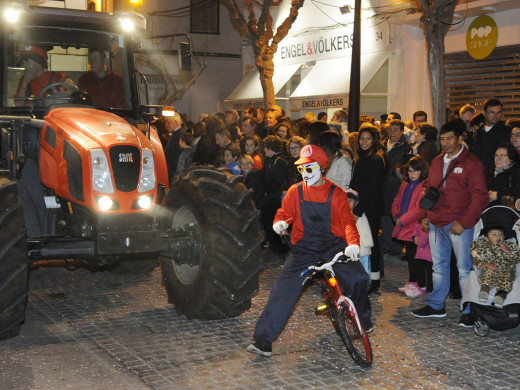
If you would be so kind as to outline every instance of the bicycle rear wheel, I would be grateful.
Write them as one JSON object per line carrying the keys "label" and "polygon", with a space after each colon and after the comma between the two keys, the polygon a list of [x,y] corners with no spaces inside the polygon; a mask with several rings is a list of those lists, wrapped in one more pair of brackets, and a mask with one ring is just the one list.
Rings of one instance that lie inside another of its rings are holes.
{"label": "bicycle rear wheel", "polygon": [[347,303],[342,303],[338,312],[338,325],[341,337],[346,348],[353,360],[360,366],[366,368],[370,367],[373,361],[371,345],[367,334],[361,325],[358,327],[356,319],[350,311]]}

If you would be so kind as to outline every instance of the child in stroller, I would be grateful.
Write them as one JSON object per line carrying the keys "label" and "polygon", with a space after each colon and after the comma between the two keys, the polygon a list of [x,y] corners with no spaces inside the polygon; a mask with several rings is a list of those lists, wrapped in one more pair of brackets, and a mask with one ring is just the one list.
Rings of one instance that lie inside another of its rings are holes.
{"label": "child in stroller", "polygon": [[515,243],[508,241],[504,242],[505,233],[502,225],[494,224],[485,226],[482,232],[484,236],[471,243],[471,252],[475,266],[482,272],[478,279],[481,287],[478,297],[479,303],[487,303],[491,287],[497,289],[493,302],[495,307],[502,308],[507,294],[511,291],[515,275],[516,266],[520,261],[520,247]]}
{"label": "child in stroller", "polygon": [[[477,334],[484,336],[488,334],[490,328],[497,330],[503,330],[515,327],[519,324],[520,304],[520,266],[518,257],[515,262],[516,263],[516,271],[514,280],[511,291],[507,293],[502,303],[503,307],[500,308],[494,303],[497,290],[496,288],[490,288],[487,301],[482,302],[483,295],[479,301],[479,294],[482,288],[479,279],[482,273],[483,269],[479,269],[478,261],[474,261],[474,270],[472,270],[464,285],[461,302],[461,308],[464,308],[467,304],[471,303],[470,307],[472,315],[475,320],[474,329]],[[481,214],[481,218],[475,227],[475,232],[474,239],[476,240],[484,234],[483,226],[499,225],[504,228],[504,241],[510,242],[516,245],[511,247],[516,250],[520,241],[520,233],[519,229],[520,215],[515,211],[509,207],[497,205],[488,208]]]}

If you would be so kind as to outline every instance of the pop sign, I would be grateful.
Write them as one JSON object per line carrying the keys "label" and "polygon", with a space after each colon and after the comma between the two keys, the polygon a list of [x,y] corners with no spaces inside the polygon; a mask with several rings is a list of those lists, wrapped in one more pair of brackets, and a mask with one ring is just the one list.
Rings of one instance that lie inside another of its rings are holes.
{"label": "pop sign", "polygon": [[466,36],[466,44],[468,52],[472,58],[479,60],[483,59],[490,55],[496,45],[498,38],[498,29],[495,20],[487,15],[482,15],[473,20],[469,27]]}

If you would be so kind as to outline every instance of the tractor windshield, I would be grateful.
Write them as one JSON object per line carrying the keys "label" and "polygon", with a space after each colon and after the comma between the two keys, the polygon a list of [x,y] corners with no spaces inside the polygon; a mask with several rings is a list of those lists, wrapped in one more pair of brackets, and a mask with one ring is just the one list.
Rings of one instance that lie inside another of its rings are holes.
{"label": "tractor windshield", "polygon": [[4,74],[3,107],[13,107],[10,111],[27,110],[35,113],[48,110],[49,106],[59,104],[86,104],[101,109],[115,111],[132,111],[132,104],[128,65],[123,37],[116,33],[68,28],[50,27],[33,27],[27,28],[19,28],[5,36],[4,49]]}

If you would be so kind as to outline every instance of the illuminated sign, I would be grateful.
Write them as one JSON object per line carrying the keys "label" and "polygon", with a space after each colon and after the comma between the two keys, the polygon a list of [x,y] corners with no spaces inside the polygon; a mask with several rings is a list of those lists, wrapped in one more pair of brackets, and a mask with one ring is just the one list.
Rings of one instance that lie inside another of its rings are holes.
{"label": "illuminated sign", "polygon": [[498,38],[498,28],[494,19],[487,15],[479,15],[470,25],[467,31],[466,38],[466,44],[467,50],[471,57],[478,60],[483,59],[489,56],[495,48]]}
{"label": "illuminated sign", "polygon": [[[353,24],[346,27],[338,28],[295,36],[289,36],[285,38],[278,44],[278,48],[274,58],[275,65],[283,65],[301,63],[319,60],[345,57],[351,55],[353,36]],[[388,25],[385,23],[363,28],[362,33],[361,52],[364,54],[368,53],[383,52],[387,49],[389,44]]]}

